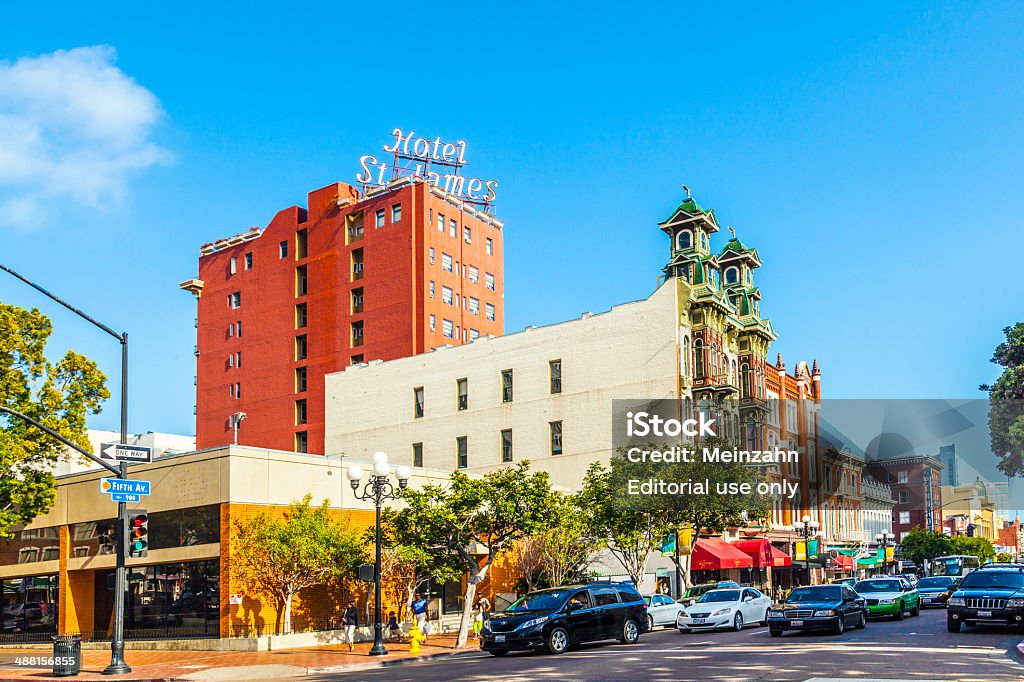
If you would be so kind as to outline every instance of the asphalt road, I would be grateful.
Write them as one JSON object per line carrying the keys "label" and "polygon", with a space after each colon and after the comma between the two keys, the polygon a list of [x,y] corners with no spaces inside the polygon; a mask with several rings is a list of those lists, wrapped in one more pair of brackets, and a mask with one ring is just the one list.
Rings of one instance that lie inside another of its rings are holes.
{"label": "asphalt road", "polygon": [[681,635],[673,630],[658,629],[643,636],[637,645],[626,646],[616,643],[585,645],[559,656],[530,653],[511,654],[501,659],[478,653],[413,664],[310,678],[323,681],[344,679],[429,681],[494,680],[694,680],[707,681],[772,680],[915,680],[999,682],[1024,680],[1024,666],[1008,651],[1024,638],[1009,628],[977,629],[958,634],[947,633],[942,609],[924,611],[921,616],[900,621],[872,620],[864,630],[849,630],[842,636],[787,633],[782,639],[772,639],[764,627],[751,627],[739,632],[718,632]]}

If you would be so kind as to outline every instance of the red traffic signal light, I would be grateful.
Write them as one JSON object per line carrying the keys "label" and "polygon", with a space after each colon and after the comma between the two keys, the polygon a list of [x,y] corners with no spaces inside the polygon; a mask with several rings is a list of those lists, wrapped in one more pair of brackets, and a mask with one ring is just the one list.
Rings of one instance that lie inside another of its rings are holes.
{"label": "red traffic signal light", "polygon": [[127,521],[128,528],[126,533],[128,549],[128,557],[136,558],[148,556],[148,528],[149,518],[147,512],[140,510],[130,511]]}

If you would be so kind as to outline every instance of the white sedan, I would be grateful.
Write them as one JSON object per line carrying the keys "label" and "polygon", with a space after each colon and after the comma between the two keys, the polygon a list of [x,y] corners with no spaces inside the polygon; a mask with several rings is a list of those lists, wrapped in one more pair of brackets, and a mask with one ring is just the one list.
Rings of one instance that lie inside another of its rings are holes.
{"label": "white sedan", "polygon": [[771,599],[754,588],[729,588],[709,591],[703,595],[693,604],[683,609],[676,619],[676,626],[680,633],[687,633],[694,630],[728,628],[739,631],[748,623],[766,623],[771,603]]}
{"label": "white sedan", "polygon": [[671,627],[675,625],[677,617],[683,608],[682,605],[675,601],[670,597],[666,595],[654,594],[656,595],[644,596],[644,600],[647,605],[648,621],[648,630],[652,630],[657,626],[666,626]]}

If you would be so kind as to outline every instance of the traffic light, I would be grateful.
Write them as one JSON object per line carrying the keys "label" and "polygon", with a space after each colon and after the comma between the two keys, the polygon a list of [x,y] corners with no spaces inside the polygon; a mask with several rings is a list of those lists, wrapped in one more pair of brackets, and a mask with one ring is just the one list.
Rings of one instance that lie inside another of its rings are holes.
{"label": "traffic light", "polygon": [[975,533],[976,525],[974,524],[968,524],[966,528],[966,535],[969,537],[974,537]]}
{"label": "traffic light", "polygon": [[149,537],[148,525],[149,521],[148,514],[145,510],[133,510],[128,513],[126,534],[128,551],[126,555],[130,558],[139,558],[148,556]]}

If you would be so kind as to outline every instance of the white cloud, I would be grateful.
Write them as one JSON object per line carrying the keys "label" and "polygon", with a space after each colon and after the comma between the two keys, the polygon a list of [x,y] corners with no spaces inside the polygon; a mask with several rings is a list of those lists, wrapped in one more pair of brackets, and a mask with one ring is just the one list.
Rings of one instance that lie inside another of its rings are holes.
{"label": "white cloud", "polygon": [[154,165],[169,162],[172,155],[149,139],[163,111],[157,98],[114,65],[117,51],[106,45],[63,50],[10,62],[0,61],[0,225],[30,227],[44,221],[53,208],[71,203],[100,208],[122,199],[129,176]]}

